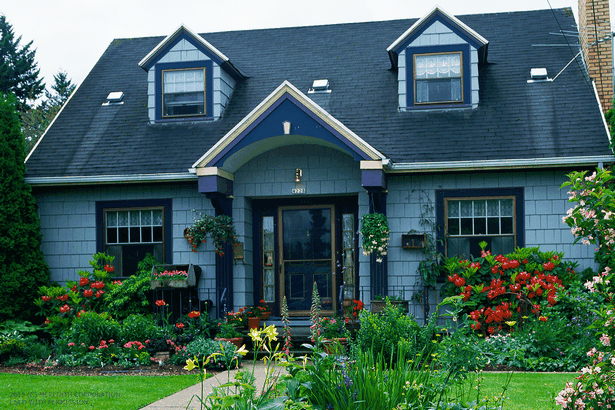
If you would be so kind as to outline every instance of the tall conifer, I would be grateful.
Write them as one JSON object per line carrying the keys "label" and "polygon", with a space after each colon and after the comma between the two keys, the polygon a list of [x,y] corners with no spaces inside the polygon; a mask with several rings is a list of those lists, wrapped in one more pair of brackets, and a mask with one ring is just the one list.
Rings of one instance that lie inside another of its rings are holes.
{"label": "tall conifer", "polygon": [[41,241],[40,223],[37,213],[35,200],[31,192],[31,187],[24,182],[25,166],[25,143],[20,128],[20,123],[16,108],[16,99],[11,95],[6,96],[0,95],[0,321],[17,318],[31,319],[36,310],[33,302],[37,295],[38,287],[49,282],[49,270],[40,247]]}

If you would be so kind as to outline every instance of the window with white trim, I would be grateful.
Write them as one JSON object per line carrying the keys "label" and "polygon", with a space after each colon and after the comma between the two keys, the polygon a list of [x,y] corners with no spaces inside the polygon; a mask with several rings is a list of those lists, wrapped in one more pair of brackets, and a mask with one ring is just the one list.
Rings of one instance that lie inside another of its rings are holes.
{"label": "window with white trim", "polygon": [[428,54],[415,54],[413,66],[414,68],[414,104],[446,103],[463,102],[463,69],[462,52],[452,52],[450,53]]}
{"label": "window with white trim", "polygon": [[446,255],[452,257],[469,258],[471,254],[474,258],[480,256],[480,242],[484,241],[488,243],[487,249],[493,254],[507,254],[513,252],[517,244],[517,233],[516,196],[503,196],[501,197],[450,198],[444,198],[444,226]]}
{"label": "window with white trim", "polygon": [[198,68],[194,69],[175,69],[162,71],[163,89],[163,117],[177,117],[186,116],[207,115],[206,108],[206,68]]}
{"label": "window with white trim", "polygon": [[113,263],[115,276],[130,276],[136,272],[138,263],[144,259],[147,253],[152,253],[158,262],[164,262],[164,207],[153,207],[143,209],[133,208],[103,209],[104,233],[104,251],[115,258]]}

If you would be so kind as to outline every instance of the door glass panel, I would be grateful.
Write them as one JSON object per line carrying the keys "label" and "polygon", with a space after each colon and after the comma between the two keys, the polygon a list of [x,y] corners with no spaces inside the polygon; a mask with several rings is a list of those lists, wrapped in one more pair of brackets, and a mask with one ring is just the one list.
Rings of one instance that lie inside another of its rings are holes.
{"label": "door glass panel", "polygon": [[274,216],[264,216],[262,219],[262,235],[263,253],[262,257],[263,275],[263,299],[268,303],[275,302],[275,283],[274,268],[275,264],[274,257]]}
{"label": "door glass panel", "polygon": [[342,221],[343,244],[342,261],[342,277],[344,288],[343,299],[354,299],[355,297],[356,286],[355,279],[355,258],[354,254],[355,246],[355,215],[351,213],[352,214],[343,214]]}
{"label": "door glass panel", "polygon": [[333,306],[332,235],[332,208],[312,208],[308,209],[287,209],[282,211],[282,249],[284,280],[284,289],[290,311],[308,311],[311,306],[311,295],[314,281],[317,283],[322,310],[333,310]]}

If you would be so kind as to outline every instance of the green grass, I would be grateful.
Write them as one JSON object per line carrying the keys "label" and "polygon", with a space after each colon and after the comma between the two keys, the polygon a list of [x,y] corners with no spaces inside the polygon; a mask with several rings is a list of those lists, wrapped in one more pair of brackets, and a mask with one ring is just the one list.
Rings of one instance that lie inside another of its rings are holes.
{"label": "green grass", "polygon": [[[555,405],[554,398],[565,386],[566,382],[573,381],[577,374],[575,373],[513,373],[511,380],[505,395],[508,399],[504,403],[504,410],[544,410],[561,409],[561,407]],[[493,396],[502,392],[502,388],[510,375],[506,373],[488,373],[483,373],[485,379],[481,391],[481,397],[487,396]]]}
{"label": "green grass", "polygon": [[[0,409],[48,409],[59,410],[92,409],[136,410],[196,383],[197,379],[195,375],[167,376],[36,376],[0,373]],[[44,400],[58,400],[53,402]]]}
{"label": "green grass", "polygon": [[[94,409],[137,410],[153,402],[196,383],[198,379],[193,375],[156,377],[135,376],[35,376],[0,373],[0,409],[51,409],[57,410]],[[574,380],[575,373],[513,373],[506,395],[507,399],[504,404],[504,410],[548,410],[557,409],[554,403],[554,398],[563,388],[566,382]],[[510,376],[506,373],[483,373],[485,379],[481,388],[480,396],[494,396],[502,392],[502,387]],[[65,403],[30,402],[31,399],[46,400],[56,399]],[[474,400],[475,395],[467,399]]]}

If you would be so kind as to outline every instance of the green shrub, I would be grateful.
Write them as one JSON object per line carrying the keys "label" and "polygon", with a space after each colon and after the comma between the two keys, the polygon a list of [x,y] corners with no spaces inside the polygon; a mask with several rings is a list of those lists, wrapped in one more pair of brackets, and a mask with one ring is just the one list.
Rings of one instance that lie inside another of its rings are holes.
{"label": "green shrub", "polygon": [[366,310],[361,311],[360,315],[361,321],[361,326],[357,334],[357,344],[360,350],[364,352],[372,350],[376,353],[381,352],[385,357],[389,357],[396,352],[399,342],[403,340],[410,341],[411,346],[418,345],[418,339],[420,335],[421,328],[411,317],[406,315],[400,307],[392,305],[387,297],[386,306],[383,311],[377,314],[372,313]]}
{"label": "green shrub", "polygon": [[162,338],[162,329],[158,327],[151,316],[145,316],[138,314],[132,314],[122,321],[120,332],[120,339],[123,344],[129,341],[140,341],[144,343],[147,339],[152,340]]}
{"label": "green shrub", "polygon": [[26,341],[22,335],[22,334],[16,331],[11,332],[0,333],[0,360],[5,360],[12,356],[17,355],[21,355],[26,344]]}
{"label": "green shrub", "polygon": [[99,314],[94,312],[86,312],[74,320],[70,329],[62,337],[63,340],[77,344],[83,344],[87,346],[98,346],[101,340],[118,340],[120,335],[120,326],[118,322],[110,317],[108,313],[104,312]]}
{"label": "green shrub", "polygon": [[115,271],[112,265],[114,258],[103,253],[93,254],[93,260],[88,262],[92,268],[92,272],[79,270],[77,272],[80,277],[79,282],[67,281],[67,286],[40,286],[39,291],[40,298],[36,298],[33,302],[40,310],[37,314],[46,317],[45,324],[46,330],[54,336],[58,335],[69,328],[74,319],[86,311],[100,312],[110,291],[116,286],[110,275]]}
{"label": "green shrub", "polygon": [[157,262],[152,254],[148,253],[142,261],[138,265],[138,271],[133,275],[122,281],[121,285],[118,285],[109,290],[105,303],[104,310],[113,314],[114,317],[121,320],[132,314],[137,314],[146,315],[152,312],[149,298],[150,292],[150,277],[153,265]]}
{"label": "green shrub", "polygon": [[[184,365],[187,359],[193,359],[196,357],[201,364],[205,363],[205,368],[220,369],[233,368],[238,366],[241,359],[240,355],[236,352],[238,348],[229,342],[217,341],[202,337],[198,337],[187,345],[181,350],[171,357],[171,363],[180,365]],[[207,359],[214,354],[218,354],[208,360]]]}
{"label": "green shrub", "polygon": [[0,278],[2,285],[0,289],[0,322],[13,318],[33,319],[37,310],[32,302],[36,298],[38,288],[48,283],[50,272],[40,248],[42,237],[36,203],[29,185],[24,182],[25,166],[25,144],[18,115],[15,108],[15,99],[10,95],[7,100],[0,92],[0,173],[2,177],[0,188]]}
{"label": "green shrub", "polygon": [[489,363],[489,358],[486,353],[481,348],[480,341],[484,340],[478,336],[470,329],[469,324],[465,324],[459,328],[453,333],[442,338],[438,345],[437,363],[440,368],[445,370],[450,373],[453,379],[462,380],[467,378],[475,372],[484,368]]}

